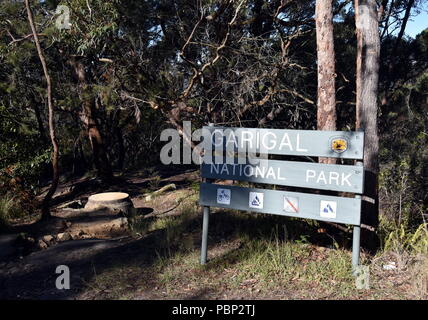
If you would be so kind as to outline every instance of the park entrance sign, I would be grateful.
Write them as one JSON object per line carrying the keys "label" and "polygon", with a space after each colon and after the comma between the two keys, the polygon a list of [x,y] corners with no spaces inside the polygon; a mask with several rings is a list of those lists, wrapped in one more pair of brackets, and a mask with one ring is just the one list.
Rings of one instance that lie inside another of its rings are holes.
{"label": "park entrance sign", "polygon": [[[364,184],[363,152],[364,144],[364,132],[351,132],[304,130],[293,130],[217,127],[212,125],[203,128],[204,148],[205,155],[201,164],[201,175],[204,180],[200,187],[200,205],[204,207],[201,263],[206,264],[208,223],[210,207],[217,207],[318,220],[322,221],[353,225],[353,266],[357,266],[359,261],[360,241],[361,196]],[[215,184],[213,180],[227,180],[251,182],[251,183],[303,188],[304,192],[285,191]],[[324,164],[308,162],[309,157],[323,157],[358,160],[355,165]],[[323,195],[323,190],[351,193],[353,197]],[[292,156],[293,159],[281,160],[281,156]]]}

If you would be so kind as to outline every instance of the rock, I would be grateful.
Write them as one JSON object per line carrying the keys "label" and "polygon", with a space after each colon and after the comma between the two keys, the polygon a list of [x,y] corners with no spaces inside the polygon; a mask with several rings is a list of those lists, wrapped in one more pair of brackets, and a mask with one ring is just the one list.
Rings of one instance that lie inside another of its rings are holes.
{"label": "rock", "polygon": [[26,240],[31,243],[35,243],[35,239],[32,237],[27,237]]}
{"label": "rock", "polygon": [[65,232],[66,233],[61,233],[57,234],[57,240],[61,242],[64,241],[72,240],[71,239],[71,235],[69,233]]}
{"label": "rock", "polygon": [[37,246],[41,249],[47,249],[48,247],[48,246],[43,240],[39,240],[37,244]]}
{"label": "rock", "polygon": [[84,235],[84,234],[85,233],[80,230],[75,231],[77,230],[73,231],[71,231],[70,234],[72,239],[75,240],[82,239]]}
{"label": "rock", "polygon": [[383,269],[386,270],[393,270],[397,268],[395,267],[397,267],[395,262],[390,262],[388,263],[384,265],[383,264]]}
{"label": "rock", "polygon": [[128,225],[128,218],[122,217],[111,220],[106,218],[101,220],[85,222],[77,222],[73,224],[73,229],[69,231],[73,238],[84,239],[87,237],[106,236],[111,236],[112,233],[116,234],[119,233],[126,233]]}
{"label": "rock", "polygon": [[42,240],[47,243],[49,243],[53,241],[54,239],[55,238],[51,235],[46,235],[42,237]]}

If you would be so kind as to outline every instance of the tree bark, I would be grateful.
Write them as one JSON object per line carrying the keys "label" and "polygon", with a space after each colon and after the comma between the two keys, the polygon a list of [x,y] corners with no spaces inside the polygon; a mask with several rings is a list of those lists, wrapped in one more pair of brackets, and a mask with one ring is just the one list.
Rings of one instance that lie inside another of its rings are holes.
{"label": "tree bark", "polygon": [[415,0],[409,0],[409,1],[406,8],[405,14],[402,21],[401,27],[394,46],[393,53],[393,57],[396,57],[397,51],[400,43],[404,35],[404,34],[408,20],[410,16],[411,10],[412,9],[415,2]]}
{"label": "tree bark", "polygon": [[[318,130],[328,130],[332,131],[336,130],[336,108],[335,85],[335,59],[332,14],[332,0],[316,0],[316,7],[315,15],[316,25],[317,52],[318,70],[318,80],[317,103],[317,126]],[[320,158],[318,162],[325,163],[335,163],[335,158]]]}
{"label": "tree bark", "polygon": [[30,100],[34,111],[38,126],[38,129],[40,137],[41,142],[45,145],[47,145],[49,142],[46,134],[40,109],[38,105],[38,101],[33,97],[35,96],[31,96]]}
{"label": "tree bark", "polygon": [[389,71],[391,82],[390,82],[392,87],[397,80],[397,75],[396,69],[400,62],[400,54],[398,53],[400,45],[402,41],[407,24],[409,17],[410,19],[411,8],[412,10],[414,3],[415,5],[415,0],[409,0],[408,4],[407,4],[404,16],[402,20],[401,26],[394,45],[391,56],[391,60],[389,64]]}
{"label": "tree bark", "polygon": [[377,121],[377,104],[378,82],[380,43],[378,27],[376,0],[356,0],[357,47],[357,63],[356,86],[357,96],[356,100],[357,118],[356,128],[365,130],[364,166],[374,172],[378,173],[378,157],[379,143]]}
{"label": "tree bark", "polygon": [[72,171],[74,176],[78,176],[81,175],[86,172],[87,168],[87,162],[86,162],[83,150],[82,143],[80,137],[76,140],[74,147],[73,158],[73,166]]}
{"label": "tree bark", "polygon": [[113,132],[118,144],[118,151],[116,167],[118,170],[122,171],[124,167],[125,161],[125,154],[126,150],[124,140],[122,128],[120,124],[120,120],[121,110],[120,107],[112,116],[111,122],[113,127]]}
{"label": "tree bark", "polygon": [[377,123],[378,115],[377,111],[378,107],[377,102],[378,90],[380,43],[377,5],[375,0],[355,0],[355,11],[357,40],[356,83],[356,128],[365,132],[364,154],[365,180],[365,196],[371,198],[371,202],[363,201],[362,218],[363,223],[375,228],[378,224],[378,181],[377,177],[379,170],[378,156],[379,148],[378,125]]}
{"label": "tree bark", "polygon": [[52,84],[51,80],[42,48],[41,48],[37,32],[35,26],[33,18],[33,14],[29,4],[29,0],[25,0],[25,4],[27,13],[28,20],[32,31],[34,40],[40,61],[42,66],[46,81],[47,85],[48,116],[49,128],[50,137],[53,149],[52,155],[52,159],[53,177],[51,185],[48,192],[44,198],[42,202],[42,220],[45,220],[51,218],[50,209],[50,202],[57,188],[59,180],[59,168],[58,164],[59,156],[59,149],[56,137],[54,118],[54,111],[52,97]]}
{"label": "tree bark", "polygon": [[118,143],[118,159],[117,166],[118,170],[122,171],[124,167],[125,161],[125,148],[123,136],[122,129],[118,124],[116,128],[115,127],[117,141]]}
{"label": "tree bark", "polygon": [[80,114],[80,117],[87,131],[93,154],[93,158],[94,164],[98,172],[99,177],[106,181],[112,180],[113,176],[112,169],[108,158],[106,149],[102,135],[96,120],[95,109],[95,100],[92,96],[92,94],[86,78],[86,73],[84,64],[77,58],[73,57],[70,61],[71,65],[72,65],[77,76],[81,92],[80,96],[82,101],[82,110]]}

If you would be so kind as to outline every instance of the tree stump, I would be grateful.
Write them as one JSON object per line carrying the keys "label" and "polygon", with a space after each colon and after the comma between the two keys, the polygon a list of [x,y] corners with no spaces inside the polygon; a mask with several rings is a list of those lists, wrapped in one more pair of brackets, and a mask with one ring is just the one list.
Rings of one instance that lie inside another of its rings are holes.
{"label": "tree stump", "polygon": [[88,202],[85,206],[85,210],[95,210],[105,208],[112,209],[112,211],[120,211],[129,216],[133,214],[135,210],[132,202],[130,199],[129,194],[120,192],[109,192],[107,193],[102,193],[93,195],[88,198]]}

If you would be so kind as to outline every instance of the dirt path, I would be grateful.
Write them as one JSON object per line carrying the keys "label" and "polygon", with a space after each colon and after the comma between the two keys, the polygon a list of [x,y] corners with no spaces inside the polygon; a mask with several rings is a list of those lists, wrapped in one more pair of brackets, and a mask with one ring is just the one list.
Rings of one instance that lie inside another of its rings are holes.
{"label": "dirt path", "polygon": [[[120,241],[116,240],[78,240],[61,243],[42,251],[35,252],[21,259],[2,264],[0,274],[0,299],[72,299],[79,291],[82,281],[88,274],[94,265],[94,257],[121,245]],[[78,285],[73,285],[71,290],[60,290],[56,289],[55,282],[58,276],[55,272],[58,265],[67,265],[71,271],[71,282]]]}
{"label": "dirt path", "polygon": [[[56,238],[58,234],[62,234],[77,225],[86,226],[96,223],[102,226],[117,217],[96,212],[79,216],[75,216],[59,209],[54,208],[53,215],[57,217],[47,222],[40,222],[17,224],[11,229],[7,235],[0,235],[0,299],[75,299],[85,290],[87,282],[105,269],[110,267],[118,261],[125,261],[138,259],[148,262],[155,256],[153,239],[156,238],[156,232],[145,238],[131,236],[130,231],[121,232],[120,236],[108,230],[99,238],[70,240],[64,242],[54,241],[47,247],[40,248],[37,243],[47,237]],[[169,206],[173,206],[173,201],[157,201],[157,208],[148,208],[145,203],[143,194],[154,190],[170,183],[176,184],[178,189],[188,187],[195,174],[193,170],[178,173],[170,170],[161,168],[154,176],[143,178],[141,173],[133,173],[121,178],[116,185],[104,186],[93,180],[78,180],[61,185],[54,199],[55,207],[59,207],[70,200],[77,200],[86,201],[89,195],[102,191],[120,191],[124,190],[130,194],[135,207],[151,212],[155,210],[160,212]],[[70,269],[72,288],[68,290],[58,290],[54,284],[58,276],[55,272],[58,265],[67,265]],[[153,179],[157,180],[156,184],[150,184]]]}
{"label": "dirt path", "polygon": [[[89,195],[102,191],[123,191],[129,193],[135,207],[140,208],[140,215],[127,230],[119,235],[109,229],[99,236],[86,239],[77,238],[63,241],[51,241],[46,248],[40,249],[35,244],[47,235],[56,235],[70,231],[75,226],[111,221],[117,217],[96,211],[80,217],[75,211],[66,212],[59,208],[54,212],[57,217],[48,222],[17,224],[8,235],[0,235],[0,299],[239,299],[404,299],[424,296],[423,269],[419,273],[412,271],[411,266],[399,262],[394,255],[375,258],[365,255],[364,261],[371,267],[370,290],[356,290],[355,280],[350,274],[350,249],[345,247],[337,248],[332,241],[334,234],[328,230],[318,233],[317,229],[302,220],[297,221],[269,215],[239,214],[223,210],[214,210],[210,221],[209,244],[209,262],[205,267],[199,264],[201,229],[200,209],[197,204],[198,173],[194,171],[178,172],[158,172],[143,178],[141,173],[130,174],[122,178],[117,185],[103,186],[95,182],[80,181],[83,185],[68,184],[60,189],[55,201],[57,207],[71,200],[85,201]],[[67,265],[70,270],[70,290],[57,290],[55,283],[58,276],[55,272],[58,265]],[[155,197],[146,196],[168,184],[174,184],[177,188]],[[397,261],[397,270],[385,271],[382,265]],[[25,234],[27,241],[15,240],[18,234]]]}

